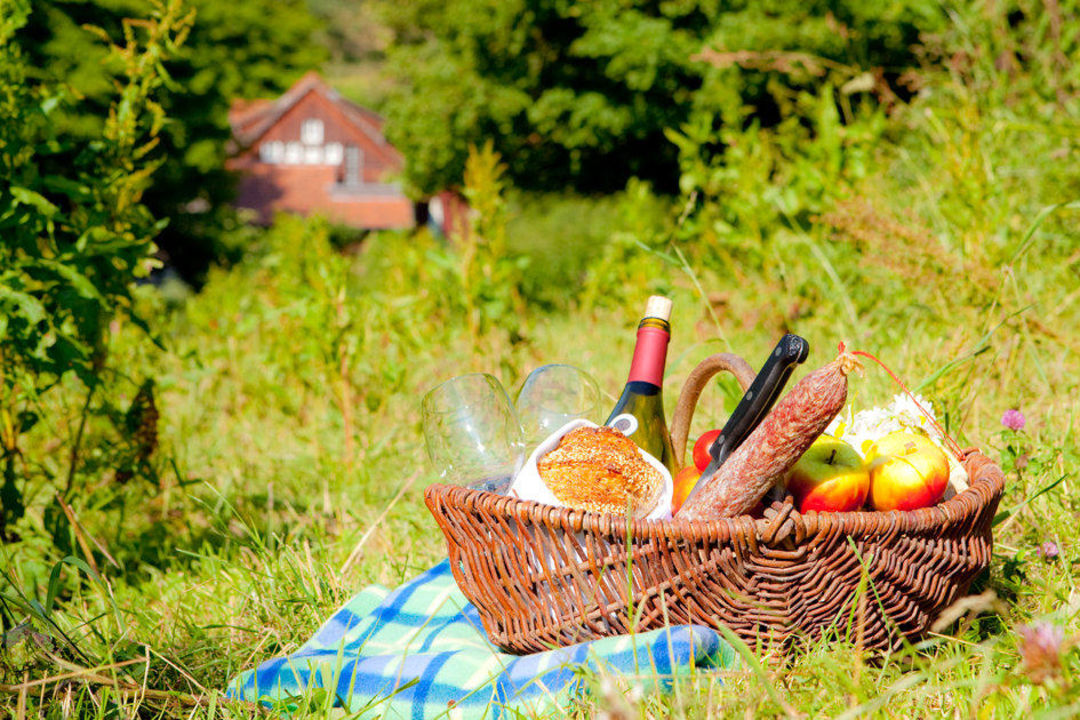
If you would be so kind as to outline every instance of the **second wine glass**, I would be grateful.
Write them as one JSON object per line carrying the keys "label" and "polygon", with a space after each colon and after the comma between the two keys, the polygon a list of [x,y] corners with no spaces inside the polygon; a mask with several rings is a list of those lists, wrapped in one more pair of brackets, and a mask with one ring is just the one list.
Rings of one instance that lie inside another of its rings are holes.
{"label": "second wine glass", "polygon": [[518,393],[515,405],[522,427],[527,448],[530,450],[556,430],[572,420],[579,419],[595,420],[599,410],[600,394],[595,378],[579,368],[565,364],[549,364],[537,368],[529,374]]}

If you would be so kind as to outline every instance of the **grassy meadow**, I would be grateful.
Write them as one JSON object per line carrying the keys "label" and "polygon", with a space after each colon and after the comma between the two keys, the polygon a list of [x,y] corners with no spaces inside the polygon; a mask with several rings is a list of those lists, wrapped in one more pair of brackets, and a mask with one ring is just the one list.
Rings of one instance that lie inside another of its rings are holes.
{"label": "grassy meadow", "polygon": [[[910,103],[853,111],[842,123],[829,95],[800,95],[809,123],[723,130],[724,159],[695,161],[692,129],[671,133],[683,147],[681,195],[662,197],[641,181],[605,197],[520,192],[501,179],[498,157],[478,149],[466,170],[466,188],[477,214],[472,235],[444,240],[427,233],[374,233],[345,249],[322,221],[283,217],[267,231],[251,231],[246,256],[230,268],[214,268],[198,293],[171,283],[138,287],[136,309],[150,330],[116,319],[107,335],[113,397],[93,401],[74,378],[42,398],[41,420],[23,438],[23,455],[34,459],[16,539],[0,547],[0,602],[10,625],[0,657],[0,717],[249,719],[266,710],[224,701],[221,691],[232,674],[298,647],[342,602],[371,582],[395,587],[445,556],[444,541],[422,502],[423,489],[436,475],[424,453],[419,401],[426,390],[453,374],[487,370],[513,391],[537,365],[564,361],[591,372],[612,403],[625,380],[638,316],[649,293],[664,292],[674,298],[673,337],[664,385],[669,413],[688,372],[710,352],[735,351],[756,367],[784,331],[808,338],[811,357],[796,377],[832,359],[838,342],[873,353],[935,405],[962,446],[976,446],[1001,463],[1008,479],[990,572],[972,586],[980,598],[959,621],[890,656],[865,656],[848,644],[819,642],[788,658],[749,656],[737,672],[682,677],[671,695],[623,692],[636,678],[592,678],[593,691],[570,717],[1070,717],[1080,715],[1080,589],[1074,575],[1080,547],[1080,105],[1062,66],[1002,69],[959,24],[953,44],[972,44],[967,61],[927,73]],[[122,448],[110,440],[147,379],[153,384],[157,443],[132,477],[118,471]],[[723,380],[704,394],[691,437],[722,423],[740,398],[733,380]],[[886,403],[897,389],[883,371],[869,364],[850,384],[856,408]],[[329,699],[312,695],[294,717],[326,717]],[[57,504],[57,489],[74,480],[85,488],[74,502]],[[1009,408],[1023,412],[1025,427],[1011,431],[1000,420]]]}

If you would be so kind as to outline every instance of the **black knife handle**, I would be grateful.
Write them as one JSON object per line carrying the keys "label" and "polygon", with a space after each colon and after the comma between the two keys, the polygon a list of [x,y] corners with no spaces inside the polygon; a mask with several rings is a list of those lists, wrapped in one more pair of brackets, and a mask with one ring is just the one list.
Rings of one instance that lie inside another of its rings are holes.
{"label": "black knife handle", "polygon": [[709,452],[716,464],[721,464],[746,438],[757,426],[772,407],[796,366],[806,360],[809,352],[809,343],[799,335],[787,334],[778,343],[731,415],[720,434],[711,446]]}

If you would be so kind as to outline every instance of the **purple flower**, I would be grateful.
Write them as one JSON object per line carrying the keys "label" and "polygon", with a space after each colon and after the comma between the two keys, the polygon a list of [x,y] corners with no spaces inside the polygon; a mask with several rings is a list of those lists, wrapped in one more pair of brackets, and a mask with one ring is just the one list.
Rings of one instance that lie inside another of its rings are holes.
{"label": "purple flower", "polygon": [[1057,558],[1060,553],[1059,545],[1051,539],[1042,543],[1037,550],[1037,554],[1044,559],[1049,560]]}
{"label": "purple flower", "polygon": [[1026,420],[1023,414],[1017,409],[1008,409],[1003,415],[1001,421],[1006,428],[1016,431],[1020,430],[1026,425]]}
{"label": "purple flower", "polygon": [[1039,622],[1017,628],[1020,639],[1020,651],[1022,658],[1024,672],[1033,683],[1040,684],[1051,678],[1059,675],[1061,671],[1061,657],[1065,637],[1063,628],[1048,622]]}

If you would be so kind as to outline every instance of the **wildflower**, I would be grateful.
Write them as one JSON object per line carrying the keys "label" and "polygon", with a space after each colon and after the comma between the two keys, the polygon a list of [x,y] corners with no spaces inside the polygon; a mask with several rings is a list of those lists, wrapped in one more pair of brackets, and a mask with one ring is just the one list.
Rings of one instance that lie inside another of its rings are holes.
{"label": "wildflower", "polygon": [[1024,672],[1032,682],[1039,684],[1059,675],[1061,671],[1061,657],[1064,639],[1064,629],[1049,622],[1039,622],[1021,627],[1017,630],[1020,637],[1020,650]]}
{"label": "wildflower", "polygon": [[604,675],[600,680],[598,698],[597,698],[600,711],[596,716],[601,720],[630,720],[640,715],[638,707],[643,696],[642,688],[635,684],[628,688],[615,682],[609,675]]}
{"label": "wildflower", "polygon": [[920,395],[914,395],[914,400],[902,393],[894,396],[888,406],[865,409],[855,413],[850,405],[830,423],[825,433],[851,444],[861,455],[865,456],[872,442],[891,432],[902,430],[926,433],[935,444],[941,444],[941,436],[918,407],[922,406],[931,416],[936,418],[933,403]]}
{"label": "wildflower", "polygon": [[1023,453],[1014,459],[1014,466],[1016,470],[1021,471],[1025,470],[1029,464],[1030,458],[1027,453]]}
{"label": "wildflower", "polygon": [[1008,409],[1003,415],[1001,421],[1006,428],[1016,431],[1020,430],[1026,425],[1026,420],[1023,414],[1017,409]]}
{"label": "wildflower", "polygon": [[1058,544],[1051,540],[1047,540],[1039,546],[1036,552],[1042,559],[1051,560],[1056,558],[1060,555],[1060,550]]}

